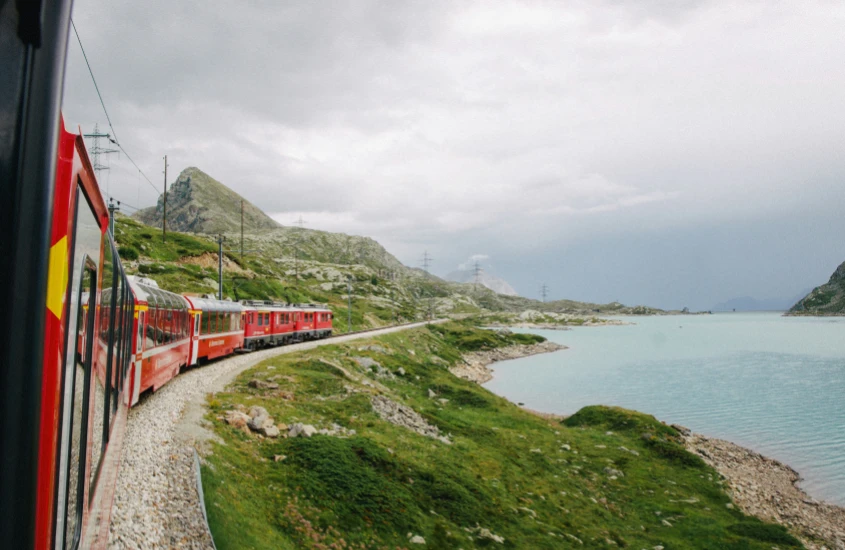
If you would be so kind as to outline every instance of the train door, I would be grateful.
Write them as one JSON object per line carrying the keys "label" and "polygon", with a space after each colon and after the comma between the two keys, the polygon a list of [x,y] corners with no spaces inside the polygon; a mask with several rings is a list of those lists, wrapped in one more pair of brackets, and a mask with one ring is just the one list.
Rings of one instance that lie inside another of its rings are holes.
{"label": "train door", "polygon": [[194,314],[191,335],[191,349],[189,361],[189,365],[193,366],[197,364],[198,358],[199,332],[202,313],[198,312]]}
{"label": "train door", "polygon": [[135,358],[134,365],[134,375],[133,384],[131,392],[131,405],[137,404],[140,392],[143,357],[145,338],[145,331],[146,311],[141,308],[138,312],[138,318],[136,340]]}

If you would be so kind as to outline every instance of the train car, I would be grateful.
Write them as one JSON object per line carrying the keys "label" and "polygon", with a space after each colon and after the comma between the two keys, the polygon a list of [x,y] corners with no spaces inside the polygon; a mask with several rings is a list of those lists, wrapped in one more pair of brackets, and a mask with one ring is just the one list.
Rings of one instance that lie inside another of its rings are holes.
{"label": "train car", "polygon": [[183,296],[160,289],[154,280],[137,276],[128,276],[129,285],[134,297],[138,314],[135,320],[134,332],[138,335],[131,385],[130,405],[135,405],[144,392],[157,390],[178,374],[182,368],[188,365],[191,343],[190,331],[192,322],[189,312],[189,303]]}
{"label": "train car", "polygon": [[325,338],[331,335],[332,329],[332,311],[324,307],[313,304],[299,304],[295,307],[299,310],[294,330],[297,341],[304,341]]}
{"label": "train car", "polygon": [[66,132],[62,124],[55,181],[46,302],[47,313],[43,333],[43,362],[40,402],[34,548],[53,548],[104,547],[107,541],[109,520],[127,413],[125,396],[133,342],[132,321],[134,302],[108,229],[108,212],[98,187],[82,136]]}
{"label": "train car", "polygon": [[282,345],[298,341],[295,332],[295,323],[300,310],[278,302],[250,300],[242,302],[244,309],[244,348],[253,350],[268,346]]}
{"label": "train car", "polygon": [[244,308],[240,303],[185,296],[189,304],[192,318],[190,329],[191,346],[188,364],[192,366],[205,361],[231,354],[244,347],[244,328],[243,324]]}

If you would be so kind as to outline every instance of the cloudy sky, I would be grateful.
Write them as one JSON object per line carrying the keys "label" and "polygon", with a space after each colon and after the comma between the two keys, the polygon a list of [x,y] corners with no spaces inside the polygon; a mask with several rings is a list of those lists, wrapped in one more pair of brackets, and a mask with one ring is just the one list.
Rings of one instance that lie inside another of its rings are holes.
{"label": "cloudy sky", "polygon": [[[485,265],[524,295],[536,297],[541,283],[549,285],[551,297],[703,309],[732,297],[787,298],[826,280],[845,255],[845,3],[830,1],[758,2],[654,0],[541,2],[439,1],[268,2],[76,0],[73,16],[121,143],[161,192],[163,155],[169,155],[169,182],[186,166],[197,166],[251,200],[285,225],[302,215],[308,227],[372,236],[408,265],[417,265],[425,249],[434,257],[433,272],[445,275],[474,255],[486,256]],[[77,43],[71,35],[64,105],[66,124],[88,131],[106,122]],[[109,194],[137,208],[153,204],[158,193],[124,157],[110,156],[111,171],[102,184]]]}

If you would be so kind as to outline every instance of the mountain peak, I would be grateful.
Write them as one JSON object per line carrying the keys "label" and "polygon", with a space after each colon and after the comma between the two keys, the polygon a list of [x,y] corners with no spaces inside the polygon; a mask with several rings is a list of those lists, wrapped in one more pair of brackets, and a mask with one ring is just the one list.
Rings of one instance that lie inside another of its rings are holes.
{"label": "mountain peak", "polygon": [[[241,231],[241,206],[243,203],[243,223],[245,231],[252,232],[276,228],[281,226],[258,208],[234,191],[196,167],[188,167],[183,170],[167,192],[167,226],[175,231],[212,234]],[[137,211],[133,217],[148,225],[161,227],[163,214],[164,198],[160,196],[156,206]]]}

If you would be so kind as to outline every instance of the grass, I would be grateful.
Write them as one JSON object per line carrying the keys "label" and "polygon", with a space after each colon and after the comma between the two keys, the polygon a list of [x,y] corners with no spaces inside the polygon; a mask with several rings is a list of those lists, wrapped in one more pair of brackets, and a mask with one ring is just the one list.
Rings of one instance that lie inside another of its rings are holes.
{"label": "grass", "polygon": [[[428,548],[642,548],[761,549],[801,547],[782,527],[763,523],[731,507],[720,475],[682,448],[676,431],[650,416],[618,408],[587,407],[562,422],[537,417],[478,386],[450,375],[448,366],[459,361],[463,351],[515,344],[523,340],[515,335],[500,335],[454,322],[272,358],[240,376],[229,390],[208,400],[213,429],[221,439],[203,465],[203,482],[210,524],[218,548],[410,548],[408,534],[424,536]],[[224,412],[236,406],[263,405],[278,423],[305,422],[321,428],[335,423],[358,432],[349,438],[324,436],[290,439],[260,439],[232,428],[220,420]],[[381,420],[370,407],[370,395],[378,392],[409,406],[451,438],[450,446]],[[396,376],[378,378],[360,368],[353,358],[368,356]],[[253,389],[247,385],[252,378],[273,379],[281,388],[272,391]],[[479,527],[505,538],[503,545],[479,536]],[[345,378],[342,368],[356,379]]]}

